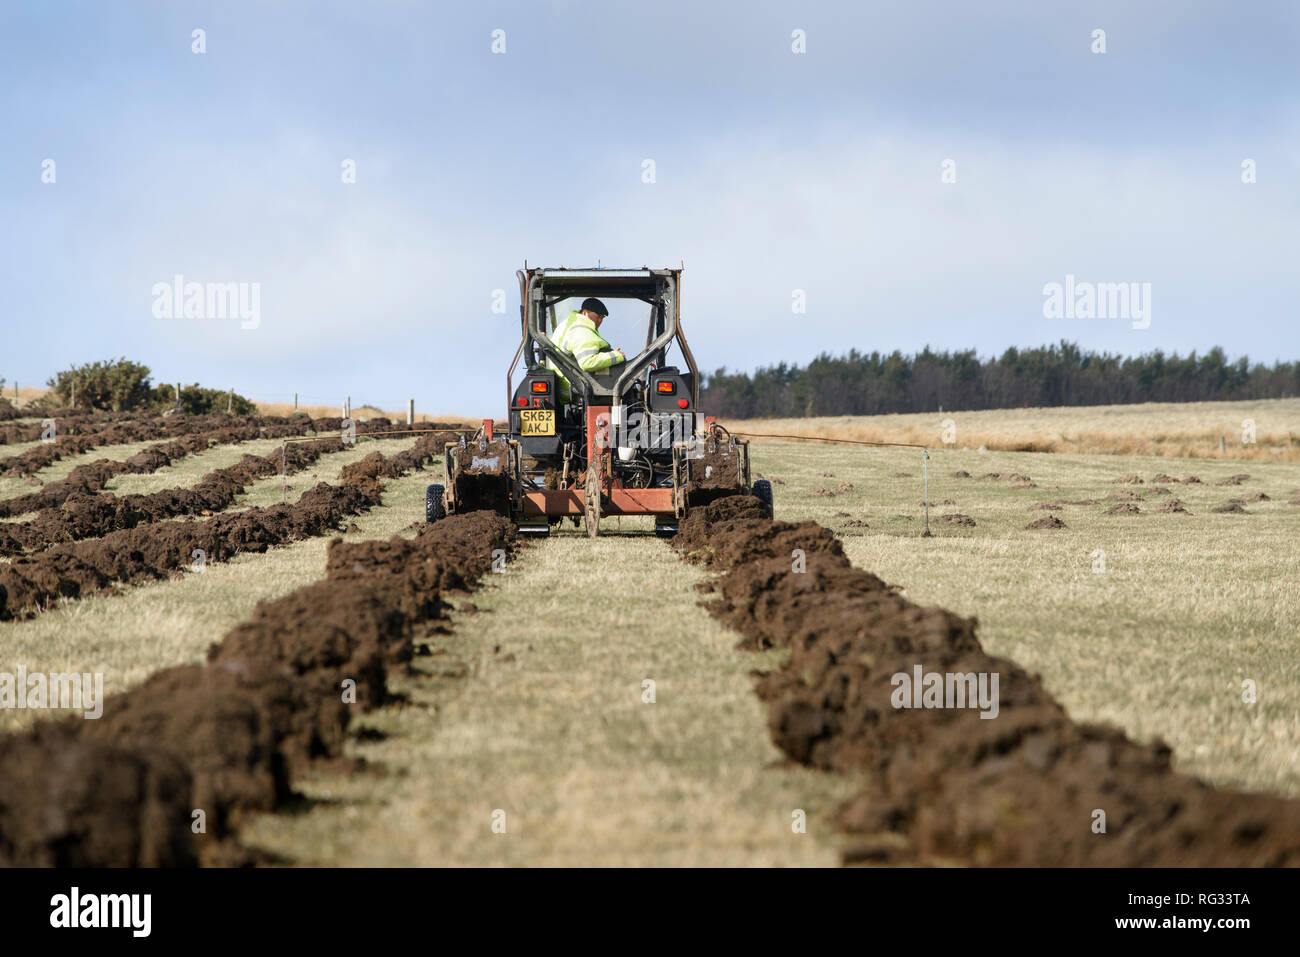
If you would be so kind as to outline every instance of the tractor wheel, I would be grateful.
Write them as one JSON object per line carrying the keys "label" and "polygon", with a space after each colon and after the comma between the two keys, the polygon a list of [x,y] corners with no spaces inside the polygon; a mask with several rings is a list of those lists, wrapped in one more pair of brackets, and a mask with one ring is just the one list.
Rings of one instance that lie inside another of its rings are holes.
{"label": "tractor wheel", "polygon": [[752,489],[753,493],[765,506],[769,518],[774,518],[774,507],[773,492],[771,482],[765,479],[759,479],[753,482]]}
{"label": "tractor wheel", "polygon": [[589,466],[584,491],[584,520],[587,536],[593,538],[598,536],[601,511],[600,506],[600,493],[599,470]]}
{"label": "tractor wheel", "polygon": [[429,484],[426,489],[426,522],[432,523],[446,516],[444,486],[440,484]]}

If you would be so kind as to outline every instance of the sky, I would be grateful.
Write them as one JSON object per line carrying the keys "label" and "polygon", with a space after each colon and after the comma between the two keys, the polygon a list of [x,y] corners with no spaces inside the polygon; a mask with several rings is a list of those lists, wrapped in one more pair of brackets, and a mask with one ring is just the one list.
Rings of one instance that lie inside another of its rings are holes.
{"label": "sky", "polygon": [[[64,2],[0,3],[0,282],[3,288],[0,377],[34,385],[70,365],[122,355],[151,367],[156,381],[198,382],[268,401],[369,404],[468,415],[498,415],[519,332],[515,271],[524,265],[676,266],[684,261],[681,320],[703,370],[806,362],[822,352],[975,348],[983,356],[1062,340],[1123,354],[1212,348],[1266,362],[1300,359],[1300,5],[1292,2],[884,2],[428,3]],[[1073,282],[1150,284],[1150,320],[1045,316],[1045,287]],[[257,320],[158,314],[175,278],[258,290]]]}

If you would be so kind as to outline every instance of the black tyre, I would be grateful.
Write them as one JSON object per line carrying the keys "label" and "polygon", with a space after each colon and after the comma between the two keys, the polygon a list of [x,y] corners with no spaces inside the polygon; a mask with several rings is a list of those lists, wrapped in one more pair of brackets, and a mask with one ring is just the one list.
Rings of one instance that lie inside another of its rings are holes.
{"label": "black tyre", "polygon": [[432,523],[446,516],[444,493],[444,486],[439,484],[429,484],[426,489],[426,522]]}
{"label": "black tyre", "polygon": [[766,507],[767,513],[769,518],[774,518],[774,503],[772,486],[770,481],[765,479],[758,479],[753,482],[752,489],[753,493]]}

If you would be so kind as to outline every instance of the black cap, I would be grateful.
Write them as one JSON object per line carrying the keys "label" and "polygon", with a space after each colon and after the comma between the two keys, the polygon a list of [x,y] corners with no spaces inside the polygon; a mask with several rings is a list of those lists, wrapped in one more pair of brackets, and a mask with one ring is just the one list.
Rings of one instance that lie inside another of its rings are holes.
{"label": "black cap", "polygon": [[608,311],[604,304],[598,299],[594,298],[588,298],[583,301],[580,311],[590,311],[604,317],[609,315]]}

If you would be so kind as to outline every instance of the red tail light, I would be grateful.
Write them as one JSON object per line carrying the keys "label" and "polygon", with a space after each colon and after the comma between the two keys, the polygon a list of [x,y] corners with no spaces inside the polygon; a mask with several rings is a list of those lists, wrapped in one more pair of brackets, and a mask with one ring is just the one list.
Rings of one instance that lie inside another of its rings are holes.
{"label": "red tail light", "polygon": [[688,407],[689,403],[687,398],[682,398],[678,400],[678,404],[679,408],[685,409]]}
{"label": "red tail light", "polygon": [[525,407],[528,403],[528,399],[524,396],[519,396],[516,401],[517,406],[521,407]]}

